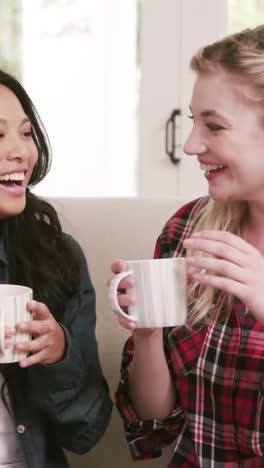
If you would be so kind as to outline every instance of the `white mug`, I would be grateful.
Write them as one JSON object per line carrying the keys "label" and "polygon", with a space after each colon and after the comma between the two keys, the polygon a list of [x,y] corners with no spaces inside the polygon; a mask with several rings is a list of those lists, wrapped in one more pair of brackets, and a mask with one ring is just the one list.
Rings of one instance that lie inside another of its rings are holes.
{"label": "white mug", "polygon": [[[145,260],[127,261],[128,266],[128,270],[115,275],[110,282],[108,294],[109,301],[112,308],[116,314],[128,320],[136,321],[138,328],[162,327],[183,325],[186,319],[187,309],[187,282],[186,263],[184,257]],[[127,314],[122,310],[118,303],[118,289],[120,281],[131,273],[137,282],[135,288],[128,289],[132,294],[136,295],[137,301],[135,305],[127,307]]]}
{"label": "white mug", "polygon": [[7,363],[17,362],[27,356],[27,353],[23,351],[17,351],[15,348],[15,344],[19,341],[28,341],[32,338],[30,334],[25,332],[17,332],[12,338],[14,342],[11,347],[7,348],[4,347],[5,343],[5,331],[6,327],[15,327],[19,322],[32,320],[32,314],[27,309],[27,305],[30,300],[32,300],[33,294],[32,289],[28,287],[17,285],[1,284],[0,287],[0,364]]}

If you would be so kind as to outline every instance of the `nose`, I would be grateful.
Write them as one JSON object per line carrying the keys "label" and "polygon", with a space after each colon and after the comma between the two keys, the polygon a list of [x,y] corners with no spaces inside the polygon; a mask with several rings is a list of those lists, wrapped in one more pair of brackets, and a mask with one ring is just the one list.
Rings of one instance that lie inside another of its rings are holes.
{"label": "nose", "polygon": [[28,156],[28,149],[26,143],[22,140],[18,138],[11,138],[13,139],[9,139],[7,147],[7,159],[11,160],[15,159],[20,160],[25,160]]}
{"label": "nose", "polygon": [[185,154],[190,155],[197,155],[205,153],[207,150],[207,145],[204,139],[200,134],[198,130],[197,130],[194,125],[191,132],[183,146],[183,150]]}

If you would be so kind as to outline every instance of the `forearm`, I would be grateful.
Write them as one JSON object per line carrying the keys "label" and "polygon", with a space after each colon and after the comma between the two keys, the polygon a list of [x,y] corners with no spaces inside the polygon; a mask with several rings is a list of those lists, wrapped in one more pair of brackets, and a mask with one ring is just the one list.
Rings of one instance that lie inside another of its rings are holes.
{"label": "forearm", "polygon": [[135,353],[133,360],[129,378],[129,387],[130,395],[134,408],[141,419],[162,419],[169,415],[175,404],[175,394],[171,377],[164,352],[163,347],[163,336],[162,329],[158,329],[153,334],[146,336],[138,335],[136,331],[134,335]]}

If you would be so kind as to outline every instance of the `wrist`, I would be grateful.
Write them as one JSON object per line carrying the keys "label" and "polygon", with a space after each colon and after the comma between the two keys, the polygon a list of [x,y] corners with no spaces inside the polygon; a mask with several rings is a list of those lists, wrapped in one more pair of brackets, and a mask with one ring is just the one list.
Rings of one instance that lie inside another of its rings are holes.
{"label": "wrist", "polygon": [[156,329],[138,329],[133,332],[135,351],[139,352],[142,350],[148,350],[148,353],[152,353],[155,350],[163,348],[163,330],[162,328],[158,328]]}

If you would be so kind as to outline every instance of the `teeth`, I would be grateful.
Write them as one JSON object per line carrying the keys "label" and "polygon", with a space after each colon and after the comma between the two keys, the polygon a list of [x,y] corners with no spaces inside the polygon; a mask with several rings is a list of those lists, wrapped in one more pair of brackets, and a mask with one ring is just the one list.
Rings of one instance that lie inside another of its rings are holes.
{"label": "teeth", "polygon": [[200,165],[201,169],[207,171],[221,169],[225,167],[224,165],[220,165],[206,164],[200,163]]}
{"label": "teeth", "polygon": [[19,181],[24,180],[25,176],[26,175],[22,172],[20,173],[15,173],[7,174],[0,176],[0,181],[10,181],[8,180],[15,181]]}

